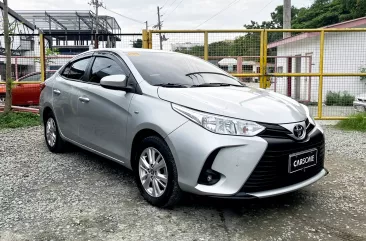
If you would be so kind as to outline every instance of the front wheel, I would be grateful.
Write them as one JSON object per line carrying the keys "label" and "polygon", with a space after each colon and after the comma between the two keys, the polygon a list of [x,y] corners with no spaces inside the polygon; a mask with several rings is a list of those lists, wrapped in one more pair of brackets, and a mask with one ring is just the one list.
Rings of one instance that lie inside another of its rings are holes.
{"label": "front wheel", "polygon": [[151,204],[158,207],[165,207],[165,208],[174,206],[181,198],[182,192],[178,184],[178,175],[177,170],[173,156],[167,144],[160,138],[155,136],[151,136],[143,139],[136,154],[136,157],[134,169],[136,182],[141,194],[144,198],[147,201]]}

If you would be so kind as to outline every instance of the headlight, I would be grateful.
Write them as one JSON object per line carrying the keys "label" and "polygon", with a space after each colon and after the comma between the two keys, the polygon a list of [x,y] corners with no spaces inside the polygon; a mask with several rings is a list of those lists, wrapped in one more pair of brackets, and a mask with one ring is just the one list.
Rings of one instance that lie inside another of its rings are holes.
{"label": "headlight", "polygon": [[306,106],[302,104],[301,104],[304,109],[306,113],[307,118],[308,118],[310,123],[314,125],[316,125],[315,121],[311,114],[310,113],[309,108]]}
{"label": "headlight", "polygon": [[254,122],[242,120],[219,116],[190,109],[188,108],[173,104],[172,103],[172,108],[179,113],[206,129],[212,132],[219,134],[229,135],[248,136],[254,136],[258,134],[266,128]]}

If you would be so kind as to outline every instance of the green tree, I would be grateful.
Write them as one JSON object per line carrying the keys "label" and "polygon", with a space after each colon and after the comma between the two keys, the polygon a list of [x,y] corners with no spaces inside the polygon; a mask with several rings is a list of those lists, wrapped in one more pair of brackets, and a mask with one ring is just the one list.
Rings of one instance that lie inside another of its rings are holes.
{"label": "green tree", "polygon": [[143,39],[137,39],[137,40],[133,42],[133,48],[142,48],[143,43],[142,40]]}
{"label": "green tree", "polygon": [[307,8],[303,8],[298,12],[297,16],[292,22],[293,28],[299,29],[308,28],[318,28],[338,23],[344,21],[350,20],[366,16],[366,0],[316,0],[311,6]]}

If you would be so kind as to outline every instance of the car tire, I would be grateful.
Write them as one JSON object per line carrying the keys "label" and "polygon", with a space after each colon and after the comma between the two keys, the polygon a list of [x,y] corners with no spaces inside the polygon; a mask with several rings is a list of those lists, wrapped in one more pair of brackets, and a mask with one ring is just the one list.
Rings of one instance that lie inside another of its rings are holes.
{"label": "car tire", "polygon": [[[163,139],[156,136],[151,136],[143,139],[140,144],[136,153],[134,163],[134,171],[136,183],[141,194],[145,200],[154,206],[164,208],[171,208],[179,202],[182,196],[182,192],[178,184],[178,174],[174,158],[168,146]],[[155,164],[150,167],[150,171],[155,173],[150,175],[150,183],[147,176],[143,186],[144,175],[147,173],[146,166],[142,164],[141,158],[145,158],[147,164],[149,164],[149,150],[153,151],[156,158]],[[154,196],[154,190],[160,190],[164,188],[164,182],[161,176],[167,176],[165,188],[162,194],[159,195],[159,191],[156,191]],[[162,168],[158,170],[154,170],[155,167]],[[159,155],[162,157],[159,160]]]}
{"label": "car tire", "polygon": [[46,116],[44,120],[44,135],[46,144],[49,150],[54,153],[60,153],[65,151],[67,143],[61,138],[57,124],[56,119],[53,113],[51,112],[46,115]]}

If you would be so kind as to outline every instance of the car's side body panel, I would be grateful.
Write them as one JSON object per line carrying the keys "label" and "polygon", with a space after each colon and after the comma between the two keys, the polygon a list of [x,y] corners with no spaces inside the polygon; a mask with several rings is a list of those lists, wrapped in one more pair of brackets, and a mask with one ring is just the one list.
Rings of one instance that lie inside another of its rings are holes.
{"label": "car's side body panel", "polygon": [[[188,121],[188,120],[181,115],[173,111],[172,110],[171,103],[164,101],[162,101],[158,98],[154,96],[144,95],[135,95],[132,99],[129,112],[130,112],[130,116],[127,124],[126,141],[124,146],[125,150],[125,159],[129,161],[125,163],[129,167],[131,167],[130,159],[133,140],[137,133],[144,130],[152,130],[159,134],[163,138]],[[146,105],[147,102],[150,105]]]}
{"label": "car's side body panel", "polygon": [[125,147],[126,128],[128,119],[131,115],[129,112],[129,105],[135,93],[127,93],[123,91],[106,89],[98,85],[88,84],[85,88],[80,91],[80,96],[89,99],[89,102],[80,102],[78,110],[79,120],[79,133],[80,143],[117,159],[125,161]]}

